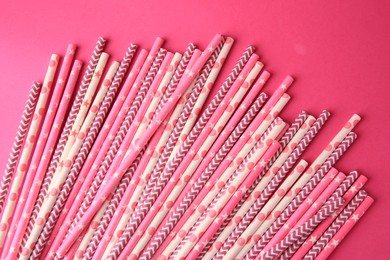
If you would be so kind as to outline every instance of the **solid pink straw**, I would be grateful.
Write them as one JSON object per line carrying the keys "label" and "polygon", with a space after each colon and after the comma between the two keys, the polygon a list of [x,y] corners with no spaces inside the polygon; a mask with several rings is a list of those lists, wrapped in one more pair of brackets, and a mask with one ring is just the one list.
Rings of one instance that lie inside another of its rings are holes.
{"label": "solid pink straw", "polygon": [[218,216],[207,229],[200,239],[198,241],[196,245],[190,252],[186,257],[189,259],[196,259],[198,255],[202,252],[203,248],[207,245],[207,241],[211,239],[215,233],[223,223],[224,216],[228,216],[233,210],[240,200],[245,194],[245,190],[254,182],[273,156],[279,150],[280,144],[276,141],[274,141],[262,158],[258,161],[258,170],[252,170],[245,179],[240,185],[233,196],[230,198],[228,202],[219,213]]}
{"label": "solid pink straw", "polygon": [[[53,127],[53,123],[56,116],[57,110],[59,108],[62,101],[66,102],[66,91],[63,97],[63,93],[69,74],[73,61],[75,51],[77,47],[73,44],[69,44],[66,53],[64,60],[59,73],[58,79],[54,87],[54,90],[52,95],[47,113],[45,117],[41,131],[30,165],[31,165],[27,173],[21,192],[20,201],[16,206],[10,229],[11,234],[15,234],[17,222],[19,226],[25,204],[35,180],[35,173],[42,159],[42,157],[47,142],[50,138],[51,133],[50,129]],[[4,246],[3,251],[9,251],[14,235],[9,235]],[[63,119],[66,115],[61,113]],[[59,136],[52,133],[57,137]],[[61,96],[62,98],[60,103]]]}
{"label": "solid pink straw", "polygon": [[[95,205],[92,205],[85,213],[78,223],[82,227],[90,221],[105,201],[100,198],[106,197],[113,191],[128,168],[134,161],[142,149],[150,139],[165,118],[175,106],[176,102],[180,99],[181,95],[189,86],[193,80],[193,75],[198,74],[200,69],[201,69],[211,55],[214,49],[222,39],[222,35],[216,35],[191,70],[191,74],[184,75],[170,99],[170,102],[163,107],[156,118],[151,122],[150,126],[143,134],[138,141],[135,148],[131,149],[129,154],[115,172],[111,174],[111,178],[108,178],[107,184],[100,188],[95,201]],[[58,250],[57,255],[64,255],[77,238],[83,229],[78,228],[74,228]]]}

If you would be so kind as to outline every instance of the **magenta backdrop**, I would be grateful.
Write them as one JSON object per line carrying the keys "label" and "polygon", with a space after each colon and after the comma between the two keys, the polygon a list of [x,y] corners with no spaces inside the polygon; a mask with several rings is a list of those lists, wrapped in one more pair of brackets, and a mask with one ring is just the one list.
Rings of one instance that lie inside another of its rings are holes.
{"label": "magenta backdrop", "polygon": [[109,39],[107,50],[114,59],[120,60],[127,45],[132,41],[147,49],[157,35],[166,39],[165,48],[182,52],[191,40],[203,48],[216,32],[231,36],[237,40],[223,71],[224,76],[247,45],[254,44],[259,55],[272,75],[266,91],[271,92],[286,74],[292,74],[297,80],[289,92],[293,99],[282,115],[284,119],[291,120],[303,109],[317,116],[325,108],[334,114],[304,157],[312,161],[330,138],[353,113],[361,114],[363,120],[356,129],[359,139],[337,165],[338,169],[346,172],[356,169],[370,178],[365,188],[376,200],[375,204],[333,255],[333,259],[384,259],[389,257],[390,231],[389,221],[390,217],[389,190],[390,175],[386,166],[389,159],[389,100],[390,38],[388,33],[390,24],[390,1],[246,1],[226,1],[222,4],[215,1],[193,1],[185,4],[181,1],[133,1],[129,3],[113,1],[79,1],[8,1],[0,0],[0,72],[1,78],[0,93],[0,167],[4,169],[30,85],[33,80],[42,80],[51,53],[64,54],[67,43],[72,42],[80,46],[77,56],[86,62],[99,35]]}

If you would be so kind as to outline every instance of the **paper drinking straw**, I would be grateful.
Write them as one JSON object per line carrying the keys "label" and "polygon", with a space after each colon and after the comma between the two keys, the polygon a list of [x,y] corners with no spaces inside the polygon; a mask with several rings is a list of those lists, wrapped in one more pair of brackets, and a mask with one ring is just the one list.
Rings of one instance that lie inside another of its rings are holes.
{"label": "paper drinking straw", "polygon": [[10,222],[11,222],[15,207],[15,203],[17,202],[20,195],[20,190],[22,186],[27,172],[29,168],[31,159],[36,145],[37,137],[39,134],[45,115],[48,104],[48,100],[51,92],[53,81],[60,57],[54,53],[50,59],[49,64],[36,107],[35,106],[34,116],[30,125],[24,146],[20,156],[20,159],[17,166],[13,181],[10,188],[8,198],[2,213],[0,224],[0,246],[4,246],[4,238],[7,234]]}
{"label": "paper drinking straw", "polygon": [[[128,95],[142,65],[145,60],[148,53],[147,51],[141,50],[120,92],[106,121],[111,127],[109,130],[102,128],[90,152],[94,156],[89,156],[83,166],[79,176],[80,181],[77,181],[73,188],[64,208],[68,212],[65,214],[61,214],[54,228],[48,243],[52,241],[51,246],[54,252],[58,246],[66,232],[68,223],[65,219],[73,219],[74,211],[81,203],[81,199],[78,194],[80,190],[86,190],[89,186],[93,179],[100,165],[100,161],[102,161],[112,141],[114,136],[118,130],[132,102],[131,95]],[[123,61],[123,65],[128,64],[127,54],[131,55],[132,51],[128,51]],[[120,85],[120,73],[117,73],[118,80],[115,79],[113,84]],[[43,254],[47,256],[49,249],[47,245]],[[60,230],[61,225],[64,225],[64,229]],[[118,70],[121,72],[122,63]],[[99,166],[97,164],[99,161]]]}
{"label": "paper drinking straw", "polygon": [[[284,196],[282,200],[278,204],[263,222],[259,228],[255,232],[251,232],[256,235],[246,238],[246,243],[236,257],[243,258],[245,255],[259,238],[266,230],[276,219],[279,215],[281,211],[283,211],[292,200],[306,183],[306,177],[302,176],[300,178],[289,191],[290,196]],[[288,157],[286,161],[278,171],[275,177],[267,188],[268,189],[272,190],[273,185],[277,185],[278,179],[283,177],[295,163],[300,156],[320,130],[327,120],[329,116],[328,112],[324,110],[319,116],[310,129],[305,135],[302,140],[298,143],[292,154]],[[259,196],[259,200],[254,205],[254,211],[256,212],[255,208],[257,205],[261,206],[262,204],[261,196]],[[255,229],[255,225],[259,225],[256,218],[251,228]],[[264,199],[267,197],[265,195]]]}
{"label": "paper drinking straw", "polygon": [[[180,131],[186,123],[186,118],[184,117],[188,117],[188,113],[186,113],[186,109],[191,110],[191,108],[188,109],[188,106],[191,105],[188,98],[184,105],[184,110],[178,119],[178,121],[175,126],[173,130],[173,133],[169,138],[162,154],[166,154],[169,153],[169,150],[172,150],[172,147],[176,142],[178,136],[180,133]],[[202,87],[205,83],[213,66],[214,63],[216,62],[217,56],[219,57],[218,53],[220,48],[222,47],[222,42],[217,48],[216,53],[215,51],[206,64],[200,75],[193,88],[197,88]],[[138,193],[135,197],[131,198],[129,206],[135,202],[139,197]],[[190,94],[189,98],[191,98]],[[172,139],[176,138],[175,140]],[[122,220],[121,221],[123,224]]]}
{"label": "paper drinking straw", "polygon": [[[358,174],[355,170],[354,172],[351,172],[339,187],[328,200],[329,201],[325,203],[329,203],[337,197],[341,197],[345,200],[342,206],[330,216],[318,225],[316,229],[310,234],[310,237],[306,238],[306,242],[303,238],[293,244],[284,254],[288,254],[292,258],[297,259],[299,255],[301,255],[300,259],[302,259],[305,255],[315,243],[317,240],[323,233],[332,223],[333,221],[339,214],[348,204],[356,193],[347,189],[352,186],[352,184],[360,189],[364,184],[367,180],[367,178],[363,176],[357,178]],[[293,256],[291,256],[293,252],[295,252]]]}
{"label": "paper drinking straw", "polygon": [[[302,259],[320,237],[331,224],[341,211],[345,208],[355,195],[357,193],[353,190],[359,191],[356,189],[361,189],[367,180],[366,176],[361,176],[355,181],[349,183],[350,177],[354,178],[356,171],[348,175],[347,177],[339,188],[346,184],[351,184],[348,186],[356,187],[353,189],[351,188],[343,192],[342,197],[345,201],[343,205],[334,213],[317,226],[317,227],[312,233],[306,240],[305,243],[300,244],[296,245],[300,248],[294,253],[294,255],[290,258],[295,259]],[[335,198],[330,198],[329,201]]]}
{"label": "paper drinking straw", "polygon": [[[50,215],[42,233],[41,234],[36,247],[33,252],[34,257],[38,257],[49,237],[51,231],[58,218],[58,217],[62,210],[66,200],[71,190],[75,183],[81,168],[84,163],[87,156],[92,156],[91,151],[92,144],[97,141],[97,136],[101,134],[106,136],[108,133],[107,126],[110,125],[110,121],[106,117],[113,103],[119,88],[120,82],[123,77],[135,51],[136,47],[137,46],[131,45],[128,50],[120,66],[116,72],[115,77],[111,84],[107,93],[94,119],[90,130],[81,147],[63,187]],[[104,122],[105,127],[102,128],[107,131],[101,130]]]}
{"label": "paper drinking straw", "polygon": [[[68,107],[70,103],[72,94],[73,94],[80,71],[81,67],[81,61],[76,60],[73,65],[67,84],[60,102],[61,105],[58,110],[49,134],[43,154],[48,158],[50,158],[54,147],[58,137],[60,133],[60,129],[64,120]],[[34,203],[37,198],[44,175],[47,171],[41,169],[47,169],[48,163],[49,165],[49,160],[44,160],[40,162],[40,163],[35,175],[32,186],[26,199],[22,213],[18,223],[18,226],[14,232],[14,234],[10,248],[11,247],[15,248],[15,252],[18,252],[21,240],[24,234],[29,221],[30,216],[34,205]],[[10,250],[11,258],[16,257]]]}
{"label": "paper drinking straw", "polygon": [[[26,243],[22,252],[23,256],[28,257],[31,252],[27,251],[31,244],[36,242],[41,232],[49,214],[59,194],[61,188],[72,167],[74,160],[77,156],[89,130],[95,118],[105,96],[111,84],[113,78],[119,66],[119,62],[113,62],[108,71],[105,78],[102,83],[102,85],[95,97],[92,104],[90,104],[94,90],[88,91],[87,92],[84,98],[83,106],[85,110],[82,108],[76,118],[75,123],[76,127],[73,127],[73,131],[77,133],[77,139],[76,137],[68,139],[67,144],[62,155],[62,159],[52,178],[48,191],[50,195],[45,198],[38,214],[37,221]],[[101,77],[96,74],[104,70],[105,60],[100,67],[100,60],[97,67],[97,72],[95,72],[95,77]],[[100,79],[92,79],[90,87],[97,88],[95,87],[98,83]],[[81,121],[83,121],[82,125],[78,128],[77,124]],[[90,107],[87,116],[83,113]],[[101,58],[105,59],[104,52]],[[61,166],[61,161],[64,164]]]}
{"label": "paper drinking straw", "polygon": [[[235,258],[238,253],[242,248],[246,242],[248,240],[255,234],[254,232],[260,227],[262,222],[268,217],[268,215],[286,194],[297,179],[300,177],[304,170],[308,165],[307,161],[301,160],[297,165],[286,178],[281,185],[275,192],[275,193],[264,205],[258,212],[253,219],[252,223],[248,224],[246,229],[243,228],[244,232],[238,232],[234,230],[234,239],[230,237],[228,238],[235,241],[233,242],[231,247],[225,247],[226,241],[220,249],[218,253],[214,258]],[[246,214],[241,221],[244,221],[248,218]],[[223,250],[227,250],[224,253]]]}
{"label": "paper drinking straw", "polygon": [[[321,207],[325,204],[333,203],[333,202],[337,197],[330,199],[335,190],[339,187],[340,183],[345,179],[345,174],[339,172],[338,174],[332,181],[329,185],[312,204],[310,207],[290,231],[290,233],[302,225],[309,219],[316,214],[320,207]],[[309,234],[307,236],[305,235],[302,236],[291,245],[283,252],[282,257],[285,259],[290,259],[295,252],[307,237]],[[345,202],[343,199],[343,205]],[[294,216],[290,217],[293,218]]]}
{"label": "paper drinking straw", "polygon": [[193,240],[195,234],[199,240],[199,235],[206,229],[213,219],[212,218],[215,214],[209,212],[214,212],[219,213],[219,208],[223,206],[242,182],[244,177],[251,171],[264,153],[271,145],[272,141],[276,140],[276,138],[285,126],[285,123],[280,120],[276,120],[269,132],[267,131],[246,156],[244,160],[229,178],[225,186],[221,189],[213,200],[210,205],[204,204],[207,208],[202,214],[186,236],[172,254],[171,257],[178,257],[185,256],[189,251],[196,241]]}
{"label": "paper drinking straw", "polygon": [[[168,86],[166,90],[164,96],[163,94],[162,100],[159,105],[166,99],[165,102],[167,101],[170,94],[169,95],[165,95],[165,94],[170,93],[172,93],[176,86],[179,81],[179,80],[184,72],[185,69],[193,52],[194,52],[194,48],[195,48],[193,44],[190,44],[183,56],[175,73],[172,80]],[[158,138],[158,136],[156,140],[160,139]],[[171,125],[173,122],[172,120]],[[115,217],[117,216],[116,214]]]}
{"label": "paper drinking straw", "polygon": [[[357,115],[353,115],[344,126],[336,135],[325,148],[317,158],[307,170],[303,176],[308,180],[311,178],[332,153],[337,147],[339,144],[349,133],[359,121],[360,117]],[[279,229],[284,223],[282,224],[278,224]],[[322,171],[321,175],[323,176],[323,174],[327,171]],[[303,194],[300,196],[307,196],[308,192],[304,195]],[[307,187],[306,190],[312,190]],[[295,199],[295,201],[298,202],[298,198]],[[280,217],[279,216],[280,221],[283,216]],[[287,216],[287,211],[286,213],[284,216]]]}
{"label": "paper drinking straw", "polygon": [[[147,193],[152,190],[153,186],[158,187],[158,189],[162,189],[167,181],[162,182],[158,181],[158,183],[155,182],[158,176],[158,172],[163,169],[163,161],[169,157],[169,154],[172,150],[179,136],[180,132],[183,128],[187,119],[204,84],[214,64],[223,45],[223,42],[221,42],[205,66],[201,74],[200,79],[194,86],[194,88],[184,107],[183,111],[178,120],[173,131],[173,133],[168,140],[163,152],[159,159],[144,191],[139,201],[143,201]],[[142,223],[142,225],[149,225],[150,221],[151,221],[153,216],[148,215],[149,219]],[[158,195],[158,191],[153,190],[154,194]],[[165,170],[162,176],[166,176]],[[156,207],[155,210],[159,210]],[[154,186],[157,184],[159,186]],[[135,211],[139,210],[139,206],[137,210]],[[173,180],[174,178],[170,179]],[[157,183],[154,185],[152,184]],[[166,179],[166,177],[163,178]]]}
{"label": "paper drinking straw", "polygon": [[246,256],[245,260],[256,257],[265,246],[270,248],[272,244],[267,244],[276,233],[283,225],[292,214],[295,210],[303,201],[313,189],[320,181],[325,174],[325,173],[329,171],[336,161],[343,155],[350,145],[354,142],[357,137],[355,133],[350,132],[344,140],[340,144],[331,155],[319,169],[316,173],[310,180],[303,188],[300,192],[283,212],[278,217],[276,221],[271,225],[266,232]]}
{"label": "paper drinking straw", "polygon": [[316,242],[310,250],[305,256],[306,259],[314,259],[325,247],[337,232],[345,223],[358,207],[367,197],[367,192],[364,190],[360,190],[356,195],[341,212],[339,216],[335,218],[333,222]]}
{"label": "paper drinking straw", "polygon": [[164,105],[166,104],[179,83],[186,70],[189,69],[189,64],[193,58],[195,60],[199,58],[200,55],[195,54],[199,51],[200,52],[193,43],[190,43],[187,47],[180,61],[171,81],[164,91],[164,95],[163,95],[159,104],[158,105],[156,112],[158,112],[153,115],[153,119],[155,118],[156,114],[158,114]]}
{"label": "paper drinking straw", "polygon": [[[238,223],[233,221],[229,226],[230,227],[225,227],[224,235],[220,236],[220,240],[218,240],[218,244],[225,242],[224,246],[219,250],[225,250],[225,254],[228,249],[240,235],[240,234],[252,220],[252,219],[257,213],[257,212],[262,206],[256,204],[256,208],[252,209],[253,203],[257,202],[256,198],[260,199],[258,195],[256,197],[256,193],[261,194],[267,185],[267,179],[273,178],[273,177],[283,165],[295,148],[297,144],[301,141],[304,136],[309,130],[313,123],[315,118],[309,115],[306,120],[299,129],[290,142],[286,144],[284,150],[277,159],[272,166],[267,172],[263,173],[264,177],[253,190],[250,196],[247,200],[248,203],[245,203],[234,216],[235,221],[240,220],[244,217],[245,214],[249,214],[246,221],[241,224],[237,231],[233,232]],[[264,193],[262,201],[268,201],[268,200],[274,190],[267,191],[267,197]],[[279,183],[274,185],[275,189],[284,178],[284,176],[279,178],[278,177]],[[230,234],[231,237],[235,236],[234,241],[226,240]],[[285,174],[291,169],[289,168],[284,170]],[[252,210],[250,213],[246,213],[251,209]],[[263,184],[263,180],[265,180],[265,184]],[[217,250],[214,250],[215,254]]]}
{"label": "paper drinking straw", "polygon": [[100,198],[108,195],[114,189],[125,172],[136,158],[142,149],[154,133],[165,118],[172,110],[184,91],[188,88],[192,80],[192,76],[198,72],[210,56],[215,47],[221,41],[222,37],[217,34],[211,42],[206,50],[193,67],[188,75],[184,75],[184,76],[168,102],[161,110],[158,117],[151,122],[150,126],[140,138],[135,148],[133,148],[117,170],[112,174],[112,178],[109,178],[108,181],[97,195],[97,200],[95,199],[96,204],[91,206],[79,222],[78,228],[74,228],[67,238],[64,241],[62,245],[57,252],[58,256],[64,255],[68,249],[88,222],[92,219],[93,215],[98,211],[103,202]]}
{"label": "paper drinking straw", "polygon": [[152,101],[151,101],[144,118],[141,121],[134,138],[136,140],[149,124],[152,119],[161,100],[163,93],[171,79],[178,63],[182,56],[180,53],[175,53],[170,62],[165,69],[163,65],[162,65],[158,72],[156,77],[162,75],[161,81],[154,93],[150,93]]}
{"label": "paper drinking straw", "polygon": [[37,103],[39,95],[41,88],[41,84],[37,82],[33,82],[32,86],[29,92],[28,98],[22,116],[14,142],[11,150],[12,150],[8,159],[5,172],[3,175],[0,185],[0,212],[2,212],[3,204],[8,191],[8,189],[12,179],[16,164],[18,161],[20,156],[20,152],[28,129],[30,125],[33,112]]}
{"label": "paper drinking straw", "polygon": [[[208,244],[203,250],[200,257],[210,259],[216,254],[220,246],[234,229],[237,223],[230,220],[234,219],[237,220],[241,218],[253,203],[256,198],[255,194],[257,188],[255,183],[253,183],[246,193],[228,217],[224,221],[224,222],[219,229],[208,243]],[[304,135],[309,129],[309,123],[310,125],[314,122],[311,122],[312,116],[308,119],[307,113],[303,111],[295,120],[280,140],[279,142],[281,146],[275,156],[271,159],[269,164],[265,167],[264,172],[260,174],[263,175],[262,182],[268,178],[270,174],[268,172],[271,166],[276,168],[276,164],[278,164],[277,160],[281,155],[284,149],[288,149],[288,144],[291,142],[295,143],[294,137],[296,139]]]}
{"label": "paper drinking straw", "polygon": [[[233,210],[235,206],[240,200],[245,193],[247,188],[250,186],[254,179],[258,177],[257,175],[261,174],[266,165],[275,154],[281,145],[277,142],[273,142],[269,149],[263,157],[257,164],[253,170],[250,175],[248,175],[238,188],[237,190],[231,198],[221,210],[218,217],[214,220],[210,227],[208,228],[188,255],[189,258],[194,258],[198,256],[207,242],[213,235],[218,229],[223,222],[223,218],[229,214]],[[220,200],[216,203],[219,204]]]}
{"label": "paper drinking straw", "polygon": [[77,222],[88,208],[96,194],[102,182],[107,179],[107,174],[113,169],[118,166],[124,157],[132,139],[134,132],[131,132],[136,129],[137,125],[135,121],[137,118],[137,114],[140,110],[144,112],[148,104],[141,103],[145,97],[149,89],[166,54],[166,49],[160,49],[155,60],[149,70],[132,105],[129,110],[123,123],[102,163],[96,176],[83,201],[80,208],[78,209],[77,214],[72,223],[72,228],[74,228]]}
{"label": "paper drinking straw", "polygon": [[[217,129],[222,129],[228,120],[232,115],[231,111],[225,111],[219,119],[219,120],[214,123],[208,123],[212,125],[208,131],[204,129],[201,134],[191,147],[191,151],[196,151],[193,153],[189,153],[185,156],[177,169],[171,177],[164,172],[161,178],[166,179],[163,181],[158,180],[157,185],[154,191],[158,193],[162,191],[163,195],[159,197],[156,201],[157,205],[164,202],[169,195],[177,181],[183,171],[180,169],[186,168],[193,172],[196,168],[197,164],[201,161],[193,158],[197,150],[199,158],[202,151],[207,151],[218,135]],[[246,80],[243,85],[246,83],[252,82],[259,72],[261,68],[261,65],[256,64],[252,71],[249,74]],[[233,104],[240,101],[246,91],[245,88],[241,87],[230,103]],[[159,207],[154,206],[154,210],[148,213],[149,219],[153,219],[153,212],[158,211]],[[140,227],[142,230],[144,226],[148,226],[151,220],[144,220]],[[214,114],[210,120],[213,121],[213,119],[216,114]],[[191,164],[196,160],[196,165]],[[211,132],[213,131],[217,132],[214,134]],[[184,162],[184,166],[180,168],[183,164]],[[225,98],[229,96],[227,95]],[[168,184],[169,178],[170,180]]]}
{"label": "paper drinking straw", "polygon": [[[197,179],[197,182],[193,184],[190,192],[183,192],[182,196],[178,199],[173,208],[177,208],[174,219],[171,213],[169,220],[163,221],[172,228],[168,230],[164,230],[164,233],[160,233],[159,236],[167,236],[175,225],[174,234],[177,234],[184,223],[190,216],[196,220],[196,216],[191,216],[192,212],[198,214],[201,212],[195,210],[199,208],[199,204],[207,194],[208,198],[209,203],[219,190],[221,186],[219,184],[219,189],[214,188],[212,193],[208,192],[216,184],[219,177],[227,168],[230,173],[225,173],[225,176],[230,176],[238,166],[237,164],[231,165],[233,158],[244,158],[254,145],[254,141],[259,139],[260,137],[272,122],[274,118],[278,114],[288,101],[289,97],[280,98],[279,94],[275,93],[265,105],[256,117],[241,136],[243,136],[236,144],[229,138],[226,144],[232,149],[224,147],[219,151],[223,153],[217,155],[214,160],[208,167],[201,177]],[[171,243],[167,241],[172,241],[173,237],[169,237],[160,248],[162,254],[163,250],[168,256],[174,250],[176,246],[182,238],[175,236],[176,242]],[[233,132],[231,137],[238,138],[237,132]],[[216,170],[218,170],[218,174],[210,175]],[[225,158],[225,156],[228,160],[221,161],[220,158]],[[196,206],[189,207],[191,203]],[[196,197],[200,191],[200,196]],[[165,249],[169,244],[169,248]],[[184,196],[189,198],[184,198]]]}
{"label": "paper drinking straw", "polygon": [[[245,120],[239,122],[246,109],[240,109],[238,113],[233,115],[232,119],[228,123],[225,127],[224,134],[219,136],[212,146],[209,150],[207,154],[202,161],[200,166],[196,170],[195,175],[191,178],[196,179],[200,176],[200,172],[212,161],[213,157],[212,155],[216,154],[220,148],[226,140],[229,134],[234,130],[238,123],[239,123],[242,129],[246,129],[242,125],[245,121],[248,125],[251,120],[247,118],[248,116],[253,118],[259,110],[265,100],[265,94],[262,94],[257,98],[252,107],[250,105],[253,97],[248,96],[259,92],[262,86],[268,78],[269,74],[267,71],[263,76],[260,76],[263,84],[258,84],[259,86],[254,87],[243,101],[241,106],[250,107],[248,111],[242,120]],[[178,183],[172,191],[166,200],[165,205],[166,206],[162,205],[165,209],[158,212],[152,223],[152,227],[155,231],[161,222],[176,199],[180,194],[186,184],[191,177],[192,173],[186,170],[180,179]],[[144,238],[146,236],[150,237],[155,232],[149,232],[144,234]],[[138,254],[134,252],[136,250],[133,250],[133,253]],[[254,93],[251,91],[254,90]]]}
{"label": "paper drinking straw", "polygon": [[[93,235],[94,240],[92,244],[97,244],[100,240],[108,224],[112,217],[113,213],[116,209],[126,189],[128,189],[130,182],[137,167],[134,167],[131,171],[127,171],[127,172],[123,177],[120,184],[116,190],[109,204],[107,211],[103,211],[103,220],[98,226],[93,229],[97,231]],[[147,95],[142,104],[135,119],[137,119],[138,115],[143,115],[145,110],[149,108],[153,98],[153,93],[155,93],[162,80],[165,73],[168,69],[171,61],[173,57],[173,53],[168,53],[160,67],[159,71],[156,76],[152,83]],[[137,140],[137,132],[133,138],[133,143],[135,138]],[[140,156],[140,159],[144,156]],[[139,127],[137,131],[138,133]]]}
{"label": "paper drinking straw", "polygon": [[[28,225],[27,230],[25,233],[24,239],[27,239],[28,235],[31,231],[34,222],[39,211],[40,206],[42,203],[45,196],[53,174],[59,162],[61,155],[66,143],[74,122],[77,114],[82,104],[83,100],[96,67],[100,56],[105,46],[106,42],[104,38],[100,37],[97,42],[82,81],[77,94],[74,100],[72,107],[70,111],[65,125],[62,131],[61,136],[58,142],[56,147],[52,158],[50,162],[49,169],[42,184],[42,187],[37,200],[34,206],[34,209]],[[41,169],[46,172],[47,166]]]}
{"label": "paper drinking straw", "polygon": [[[223,96],[227,93],[228,90],[231,85],[239,75],[239,74],[248,60],[252,53],[253,53],[254,49],[253,47],[248,47],[244,52],[238,61],[229,75],[225,81],[222,85],[219,91],[215,97],[211,102],[212,106],[205,110],[208,111],[211,115],[212,111],[209,110],[215,110],[216,108],[222,100]],[[200,122],[204,122],[202,127],[206,124],[207,120],[201,118]],[[151,250],[156,250],[158,246],[157,246],[153,249]]]}
{"label": "paper drinking straw", "polygon": [[[61,226],[66,215],[65,213],[69,210],[70,206],[66,205],[68,196],[69,198],[69,203],[73,203],[75,199],[76,194],[79,190],[86,176],[87,171],[80,171],[82,167],[91,167],[93,162],[94,154],[98,151],[102,144],[104,139],[108,136],[109,132],[107,128],[100,129],[114,99],[135,53],[137,46],[133,44],[130,44],[123,59],[119,68],[118,69],[109,91],[106,96],[101,107],[98,112],[91,129],[95,129],[89,132],[85,142],[83,144],[81,151],[75,161],[76,162],[73,166],[56,203],[51,214],[47,219],[51,220],[46,223],[38,243],[36,250],[43,250],[43,244],[50,244],[59,231],[59,227]],[[123,95],[128,93],[131,87],[124,85],[120,91],[118,97],[114,103],[110,112],[105,121],[106,124],[111,125],[113,124],[124,103]],[[142,50],[139,57],[146,56]],[[95,142],[89,141],[96,138]],[[43,252],[43,256],[47,254],[47,252]],[[47,250],[50,249],[46,245]],[[76,183],[76,176],[78,180]],[[50,238],[48,237],[51,232]]]}
{"label": "paper drinking straw", "polygon": [[[300,218],[298,217],[310,206],[310,202],[314,202],[317,198],[319,194],[319,193],[314,192],[313,187],[317,186],[319,182],[320,183],[325,171],[321,170],[325,168],[321,167],[319,171],[318,171],[314,174],[312,179],[307,183],[301,192],[301,194],[297,196],[294,200],[291,205],[301,197],[299,196],[304,196],[306,193],[308,196],[306,199],[306,204],[305,202],[301,203],[298,209],[296,209],[296,210],[285,224],[291,228],[295,225],[295,220],[293,223],[293,219],[296,217]],[[278,233],[274,235],[273,239],[269,242],[265,250],[271,247],[277,243],[279,238],[285,236],[287,230],[285,228],[281,229],[280,229]],[[350,139],[344,139],[347,143]],[[310,196],[308,193],[308,191],[311,191]]]}
{"label": "paper drinking straw", "polygon": [[[61,100],[73,61],[73,59],[76,48],[73,44],[69,44],[67,49],[65,57],[58,76],[50,102],[46,117],[45,117],[38,141],[32,157],[29,169],[26,175],[26,179],[22,188],[19,203],[16,205],[10,231],[13,235],[15,233],[17,224],[20,221],[26,200],[29,195],[30,191],[35,179],[35,173],[38,168],[41,159],[47,142],[50,138],[49,135]],[[9,235],[7,239],[7,245],[3,249],[8,252],[13,236]],[[61,117],[64,118],[65,114]]]}
{"label": "paper drinking straw", "polygon": [[322,221],[327,217],[333,213],[343,202],[342,198],[338,198],[332,203],[325,205],[319,210],[317,214],[312,217],[300,227],[291,233],[285,238],[276,245],[271,248],[259,257],[261,259],[272,259],[277,256],[281,253],[299,238],[300,236],[310,234],[313,229]]}
{"label": "paper drinking straw", "polygon": [[374,201],[370,196],[367,196],[366,198],[360,205],[353,213],[350,217],[345,223],[337,232],[316,258],[322,260],[327,259],[330,255],[335,249],[342,241],[345,237],[351,230],[361,218],[368,209],[371,206]]}

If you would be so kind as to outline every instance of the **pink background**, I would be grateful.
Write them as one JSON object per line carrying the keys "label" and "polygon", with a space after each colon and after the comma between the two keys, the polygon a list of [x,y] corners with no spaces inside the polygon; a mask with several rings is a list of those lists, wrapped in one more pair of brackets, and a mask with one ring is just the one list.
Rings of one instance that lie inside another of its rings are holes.
{"label": "pink background", "polygon": [[212,1],[194,1],[184,4],[180,1],[160,1],[156,4],[149,1],[133,1],[127,4],[117,1],[95,1],[87,3],[64,1],[0,1],[0,57],[1,89],[0,102],[0,166],[4,168],[32,80],[42,80],[51,53],[64,54],[67,43],[72,42],[79,45],[78,57],[87,62],[98,35],[109,39],[107,50],[117,60],[121,59],[127,45],[132,41],[148,49],[157,35],[166,39],[165,48],[182,52],[191,40],[203,49],[216,32],[234,37],[236,42],[223,71],[225,76],[246,45],[254,44],[266,67],[273,75],[265,91],[270,93],[286,74],[290,73],[296,78],[296,82],[289,92],[294,98],[282,115],[284,119],[291,120],[303,109],[318,116],[322,109],[329,109],[333,115],[305,155],[306,159],[313,160],[330,138],[353,113],[358,113],[364,118],[356,129],[359,138],[346,155],[337,165],[338,169],[346,172],[356,169],[370,178],[365,188],[377,201],[364,218],[332,256],[333,259],[388,259],[390,207],[388,185],[390,178],[386,164],[390,158],[387,149],[390,145],[389,124],[389,87],[390,50],[389,23],[390,4],[387,0],[365,1],[247,1],[246,5],[237,1],[225,1],[225,5]]}

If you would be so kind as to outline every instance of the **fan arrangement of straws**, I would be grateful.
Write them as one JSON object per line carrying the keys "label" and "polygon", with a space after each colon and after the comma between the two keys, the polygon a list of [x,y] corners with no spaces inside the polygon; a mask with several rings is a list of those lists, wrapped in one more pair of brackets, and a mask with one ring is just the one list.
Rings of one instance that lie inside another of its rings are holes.
{"label": "fan arrangement of straws", "polygon": [[108,65],[109,54],[103,52],[107,40],[99,38],[79,85],[82,61],[75,59],[76,46],[70,43],[62,61],[59,55],[52,55],[43,83],[33,83],[0,187],[0,235],[1,259],[281,259],[326,259],[374,201],[362,188],[368,179],[356,171],[345,174],[333,167],[358,136],[352,131],[360,120],[358,114],[352,116],[311,164],[300,157],[331,115],[325,109],[317,118],[303,111],[290,123],[278,116],[291,98],[286,92],[294,80],[288,75],[272,95],[261,92],[270,76],[251,46],[246,49],[221,85],[214,86],[233,43],[233,38],[216,35],[203,51],[190,43],[183,54],[170,52],[163,48],[163,39],[157,38],[150,50],[137,50],[137,45],[130,44],[121,62],[113,61]]}

